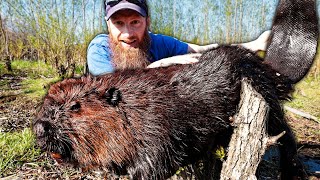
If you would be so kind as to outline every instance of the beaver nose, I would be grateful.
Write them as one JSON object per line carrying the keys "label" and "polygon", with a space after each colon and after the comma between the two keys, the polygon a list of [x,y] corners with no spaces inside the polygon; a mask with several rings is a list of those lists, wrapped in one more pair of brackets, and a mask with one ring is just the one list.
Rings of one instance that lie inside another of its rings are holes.
{"label": "beaver nose", "polygon": [[49,134],[51,127],[50,123],[45,121],[39,122],[39,121],[35,123],[33,127],[33,130],[36,136],[39,138],[49,135]]}

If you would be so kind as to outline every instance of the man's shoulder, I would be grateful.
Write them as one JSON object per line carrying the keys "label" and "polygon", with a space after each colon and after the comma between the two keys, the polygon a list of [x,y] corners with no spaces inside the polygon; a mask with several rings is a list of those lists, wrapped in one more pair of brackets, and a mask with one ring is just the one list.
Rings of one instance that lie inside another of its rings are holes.
{"label": "man's shoulder", "polygon": [[150,32],[149,31],[149,36],[150,36],[152,40],[162,40],[173,39],[177,39],[175,38],[167,35],[161,34],[157,34]]}
{"label": "man's shoulder", "polygon": [[91,45],[93,45],[108,46],[109,44],[109,36],[106,34],[100,34],[96,36],[95,36],[90,43],[89,47]]}
{"label": "man's shoulder", "polygon": [[186,54],[188,50],[188,44],[177,39],[171,36],[160,34],[154,34],[149,32],[149,33],[151,40],[150,52],[153,57],[154,61],[165,58],[172,57],[172,56]]}

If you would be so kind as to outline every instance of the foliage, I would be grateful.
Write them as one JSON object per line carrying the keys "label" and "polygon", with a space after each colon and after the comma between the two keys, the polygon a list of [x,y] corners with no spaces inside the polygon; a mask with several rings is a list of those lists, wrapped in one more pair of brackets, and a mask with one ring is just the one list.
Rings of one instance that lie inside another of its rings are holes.
{"label": "foliage", "polygon": [[40,154],[40,150],[36,149],[35,147],[35,143],[34,136],[32,132],[28,127],[21,132],[5,133],[0,132],[0,153],[1,151],[0,158],[0,177],[7,173],[8,171],[12,170],[26,162],[31,162],[35,160]]}
{"label": "foliage", "polygon": [[[29,59],[27,60],[37,59],[49,64],[58,70],[59,75],[65,77],[74,75],[75,67],[81,65],[83,68],[86,60],[86,51],[88,43],[97,31],[102,31],[101,23],[97,26],[93,23],[90,29],[86,23],[86,8],[91,8],[91,2],[95,8],[96,0],[91,1],[87,0],[83,0],[82,3],[73,0],[69,1],[58,0],[47,2],[49,1],[35,0],[5,0],[2,11],[1,13],[5,14],[5,19],[0,22],[4,29],[0,35],[7,38],[9,42],[1,41],[2,44],[7,44],[11,60],[14,59]],[[82,21],[84,23],[78,23]]]}
{"label": "foliage", "polygon": [[215,151],[216,152],[213,152],[215,158],[220,160],[223,161],[223,160],[226,156],[225,149],[224,150],[223,146],[219,146]]}
{"label": "foliage", "polygon": [[[270,29],[274,12],[278,2],[277,0],[269,0],[255,1],[251,0],[247,1],[241,0],[221,0],[213,1],[205,0],[201,1],[197,0],[189,1],[170,1],[168,2],[164,0],[148,0],[151,13],[151,29],[153,32],[165,34],[173,36],[184,41],[198,44],[219,43],[221,44],[245,42],[254,39],[262,32],[268,29]],[[174,31],[164,31],[164,27],[169,27]]]}

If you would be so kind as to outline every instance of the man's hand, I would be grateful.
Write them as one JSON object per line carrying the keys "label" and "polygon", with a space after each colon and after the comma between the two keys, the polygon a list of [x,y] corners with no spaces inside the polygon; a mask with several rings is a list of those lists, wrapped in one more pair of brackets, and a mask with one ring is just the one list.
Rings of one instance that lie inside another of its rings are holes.
{"label": "man's hand", "polygon": [[151,68],[166,67],[171,65],[180,64],[189,64],[196,63],[198,62],[198,58],[202,55],[199,53],[192,53],[194,54],[190,54],[175,56],[171,57],[162,59],[152,63],[151,64],[147,66],[147,68]]}
{"label": "man's hand", "polygon": [[261,34],[256,40],[246,43],[238,44],[241,46],[245,48],[255,52],[260,50],[262,51],[266,51],[267,46],[268,42],[271,32],[270,29],[269,31],[266,31]]}

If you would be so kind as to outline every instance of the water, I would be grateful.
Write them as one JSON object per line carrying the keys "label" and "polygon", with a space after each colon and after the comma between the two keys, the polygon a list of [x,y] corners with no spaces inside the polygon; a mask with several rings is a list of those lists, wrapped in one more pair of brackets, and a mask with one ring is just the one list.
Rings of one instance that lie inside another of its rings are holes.
{"label": "water", "polygon": [[[313,176],[320,177],[320,159],[312,158],[304,156],[300,156],[300,160],[301,160],[304,166],[304,167],[308,174]],[[270,148],[269,148],[266,152],[263,158],[263,161],[265,161],[274,165],[276,167],[274,168],[279,168],[279,151],[277,147],[275,146]]]}

